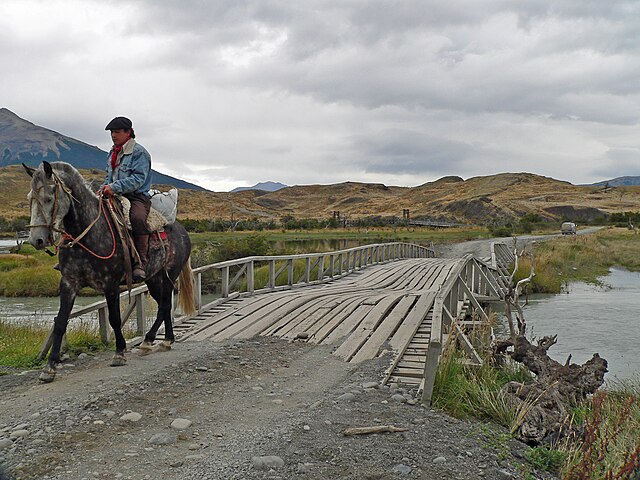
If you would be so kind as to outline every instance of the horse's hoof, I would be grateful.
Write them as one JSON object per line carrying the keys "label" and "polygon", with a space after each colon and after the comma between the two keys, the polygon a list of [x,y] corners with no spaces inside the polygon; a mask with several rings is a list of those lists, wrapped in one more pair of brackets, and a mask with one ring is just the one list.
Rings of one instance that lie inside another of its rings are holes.
{"label": "horse's hoof", "polygon": [[157,351],[160,352],[166,352],[171,350],[172,348],[172,342],[164,341],[162,341],[157,347]]}
{"label": "horse's hoof", "polygon": [[139,346],[138,355],[141,356],[149,355],[149,354],[153,353],[153,345],[152,343],[147,341],[143,341]]}
{"label": "horse's hoof", "polygon": [[115,354],[110,365],[113,367],[122,366],[126,365],[126,359],[124,355],[122,354]]}
{"label": "horse's hoof", "polygon": [[55,370],[49,369],[47,368],[40,373],[39,380],[44,383],[50,383],[54,381],[56,374]]}

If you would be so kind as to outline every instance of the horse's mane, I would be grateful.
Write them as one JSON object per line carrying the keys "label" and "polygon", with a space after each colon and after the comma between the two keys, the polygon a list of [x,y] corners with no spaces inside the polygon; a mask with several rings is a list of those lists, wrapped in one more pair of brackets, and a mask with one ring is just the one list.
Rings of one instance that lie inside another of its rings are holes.
{"label": "horse's mane", "polygon": [[80,173],[74,166],[68,163],[59,161],[51,163],[52,168],[62,177],[66,185],[74,190],[78,187],[83,188],[93,193],[90,184]]}

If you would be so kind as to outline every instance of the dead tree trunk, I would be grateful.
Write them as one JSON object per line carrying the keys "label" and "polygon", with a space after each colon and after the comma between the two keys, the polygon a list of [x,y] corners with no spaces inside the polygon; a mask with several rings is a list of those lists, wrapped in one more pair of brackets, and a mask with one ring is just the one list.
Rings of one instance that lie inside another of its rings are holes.
{"label": "dead tree trunk", "polygon": [[[513,280],[518,266],[518,258],[525,255],[524,250],[519,255],[514,246],[516,259],[514,270],[510,278],[510,287],[505,296],[505,310],[510,330],[510,339],[495,343],[494,352],[499,357],[507,356],[525,366],[534,376],[534,381],[526,384],[515,382],[508,383],[503,390],[509,400],[519,411],[517,427],[513,433],[518,439],[530,444],[537,444],[557,438],[568,431],[568,413],[576,405],[598,389],[604,382],[604,375],[607,371],[607,362],[596,353],[590,360],[581,365],[570,363],[570,357],[564,366],[548,356],[548,350],[557,342],[557,336],[547,336],[538,340],[536,344],[532,344],[526,337],[526,323],[520,297],[524,288],[534,278],[533,256],[529,253],[531,268],[529,277],[514,284]],[[512,315],[515,309],[518,328],[516,333]]]}

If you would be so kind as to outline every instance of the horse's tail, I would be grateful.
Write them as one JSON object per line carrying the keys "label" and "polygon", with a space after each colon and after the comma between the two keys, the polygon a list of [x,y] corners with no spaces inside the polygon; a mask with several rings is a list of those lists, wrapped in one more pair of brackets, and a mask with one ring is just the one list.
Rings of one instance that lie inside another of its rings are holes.
{"label": "horse's tail", "polygon": [[195,297],[193,275],[190,263],[190,259],[189,257],[180,273],[178,280],[179,293],[178,300],[182,310],[187,315],[192,315],[196,312],[195,303]]}

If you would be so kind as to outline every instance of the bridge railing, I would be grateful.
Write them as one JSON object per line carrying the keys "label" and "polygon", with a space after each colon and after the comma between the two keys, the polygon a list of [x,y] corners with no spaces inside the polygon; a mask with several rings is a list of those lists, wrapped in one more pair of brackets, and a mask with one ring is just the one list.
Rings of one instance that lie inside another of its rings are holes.
{"label": "bridge railing", "polygon": [[489,300],[499,300],[502,296],[502,290],[496,279],[493,268],[469,254],[462,258],[454,268],[449,277],[436,296],[434,302],[431,332],[425,365],[422,387],[422,402],[430,405],[437,370],[442,352],[444,334],[457,333],[463,347],[466,352],[476,364],[482,361],[473,347],[459,327],[458,321],[466,314],[465,303],[469,302],[473,308],[483,320],[488,320],[487,315],[479,302]]}
{"label": "bridge railing", "polygon": [[[193,269],[197,312],[234,297],[328,282],[369,266],[406,258],[435,258],[435,250],[421,245],[399,242],[392,243],[373,244],[330,252],[271,256],[255,256],[220,262],[199,267]],[[148,328],[146,301],[148,290],[146,285],[142,285],[120,295],[123,311],[121,315],[123,325],[134,316],[136,321],[136,335],[143,335]],[[103,342],[108,342],[110,334],[106,299],[71,312],[70,319],[97,314],[100,335]],[[208,288],[215,290],[219,298],[203,306],[203,284],[209,280]],[[53,327],[40,348],[38,356],[42,358],[49,352],[53,338]]]}
{"label": "bridge railing", "polygon": [[[394,243],[374,244],[329,252],[271,256],[255,256],[221,262],[193,269],[196,295],[196,308],[199,310],[238,295],[259,293],[322,283],[344,276],[368,266],[406,258],[435,258],[435,251],[431,248],[409,243],[395,242]],[[207,274],[212,274],[214,282],[219,284],[221,298],[203,306],[202,301],[203,280]]]}

